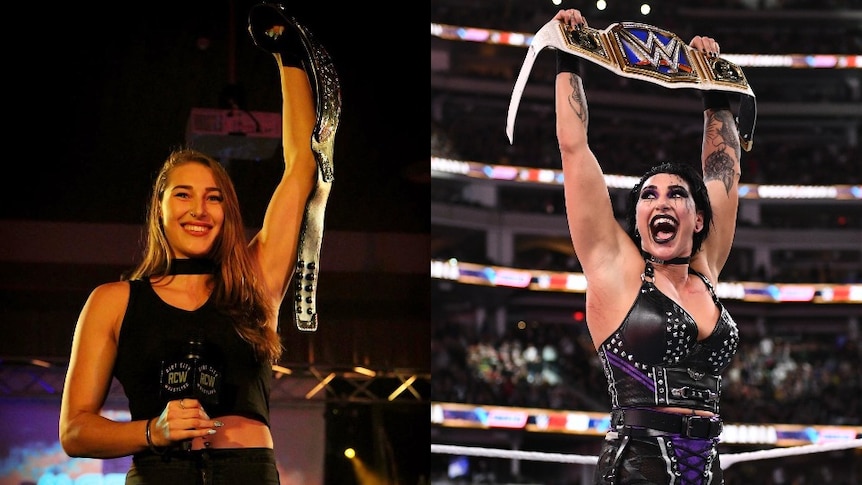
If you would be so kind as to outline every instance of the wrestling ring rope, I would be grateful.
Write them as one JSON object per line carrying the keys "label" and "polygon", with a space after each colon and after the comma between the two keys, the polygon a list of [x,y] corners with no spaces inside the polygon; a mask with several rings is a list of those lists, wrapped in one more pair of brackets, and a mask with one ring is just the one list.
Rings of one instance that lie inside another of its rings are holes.
{"label": "wrestling ring rope", "polygon": [[[431,444],[431,452],[441,454],[452,454],[496,458],[505,458],[537,461],[593,465],[597,463],[598,457],[594,456],[528,451],[522,451],[436,444]],[[846,441],[823,444],[816,444],[796,446],[785,448],[764,450],[731,454],[724,453],[720,454],[721,468],[726,469],[735,463],[796,455],[800,455],[855,448],[862,448],[862,439],[855,439]]]}

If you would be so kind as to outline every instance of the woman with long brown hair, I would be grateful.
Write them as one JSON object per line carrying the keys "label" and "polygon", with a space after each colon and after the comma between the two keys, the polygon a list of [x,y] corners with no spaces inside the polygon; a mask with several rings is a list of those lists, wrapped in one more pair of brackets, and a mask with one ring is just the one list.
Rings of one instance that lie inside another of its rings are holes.
{"label": "woman with long brown hair", "polygon": [[[322,76],[334,76],[331,66],[320,72],[318,64],[325,53],[304,28],[277,6],[262,3],[251,10],[249,29],[255,44],[274,55],[280,73],[282,93],[284,170],[268,204],[260,231],[248,240],[233,183],[220,161],[188,147],[171,152],[155,179],[148,208],[142,261],[120,281],[102,284],[92,291],[78,318],[63,395],[60,422],[60,439],[65,452],[74,457],[110,458],[133,455],[126,484],[194,484],[279,483],[269,419],[269,402],[273,363],[280,357],[279,310],[295,276],[309,205],[319,187],[322,171],[331,170],[331,143],[338,120],[338,102],[324,97],[339,96],[338,91],[321,93]],[[123,423],[100,414],[114,377],[121,383],[128,400],[131,420]],[[329,145],[321,147],[319,134],[325,130]],[[320,103],[325,98],[328,112]]]}

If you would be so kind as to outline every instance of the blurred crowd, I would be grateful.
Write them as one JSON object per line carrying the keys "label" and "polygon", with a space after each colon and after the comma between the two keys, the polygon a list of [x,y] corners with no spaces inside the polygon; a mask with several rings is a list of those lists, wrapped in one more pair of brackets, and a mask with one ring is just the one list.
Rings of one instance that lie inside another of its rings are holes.
{"label": "blurred crowd", "polygon": [[[608,412],[607,385],[594,348],[583,324],[534,324],[498,331],[489,326],[442,318],[432,324],[432,401],[486,405]],[[740,348],[722,382],[721,413],[726,422],[737,424],[777,424],[862,425],[862,380],[858,368],[862,344],[858,337],[843,333],[802,335],[791,332],[787,335],[763,336],[743,335]],[[760,483],[767,485],[803,485],[809,483],[851,484],[859,474],[851,451],[828,454],[817,453],[781,459],[741,462],[726,472],[725,483],[729,485]],[[548,465],[529,467],[514,475],[505,460],[470,459],[471,473],[455,478],[445,476],[445,455],[433,455],[436,472],[432,477],[432,485],[493,483],[573,485],[581,482],[567,468]]]}
{"label": "blurred crowd", "polygon": [[[601,412],[609,412],[606,381],[585,324],[532,324],[499,332],[490,327],[442,320],[433,325],[431,401]],[[805,335],[794,334],[785,336],[743,336],[740,348],[723,381],[721,413],[727,422],[755,424],[762,423],[862,425],[862,376],[858,369],[862,344],[858,337],[845,334]]]}
{"label": "blurred crowd", "polygon": [[[742,157],[743,167],[741,183],[780,185],[829,185],[862,183],[862,173],[859,169],[862,152],[859,145],[834,142],[812,143],[809,138],[796,141],[790,138],[784,139],[757,138],[752,152],[744,152]],[[560,169],[559,151],[553,138],[554,130],[552,119],[546,119],[544,125],[531,120],[528,127],[536,136],[520,136],[517,143],[509,144],[501,125],[487,123],[455,122],[448,124],[431,120],[431,156],[493,164],[556,169]],[[702,132],[674,133],[672,140],[636,126],[623,126],[591,131],[590,145],[599,158],[605,174],[639,175],[658,162],[668,160],[698,162]]]}
{"label": "blurred crowd", "polygon": [[[693,33],[711,35],[720,41],[722,52],[740,54],[857,54],[862,51],[862,25],[858,21],[858,10],[847,14],[843,11],[862,7],[862,0],[834,0],[822,2],[781,0],[709,0],[683,9],[675,2],[654,2],[650,18],[661,19],[660,25],[688,39]],[[862,184],[858,124],[838,122],[841,116],[815,118],[803,111],[792,114],[796,124],[758,123],[752,150],[743,154],[742,183],[819,185]],[[440,106],[432,106],[432,156],[497,164],[558,169],[560,162],[556,144],[552,101],[529,109],[526,95],[519,112],[514,144],[510,144],[504,133],[505,108],[488,103],[439,101]],[[604,107],[591,110],[590,143],[608,174],[639,174],[659,160],[698,161],[701,133],[697,117],[694,123],[676,122],[671,129],[668,124],[615,116]],[[763,69],[749,73],[759,106],[779,106],[789,118],[794,106],[815,106],[822,102],[839,106],[862,101],[862,83],[854,70],[793,70],[792,75],[758,75]],[[553,16],[559,6],[512,1],[497,3],[440,1],[432,4],[432,22],[532,32]],[[494,49],[480,43],[465,42],[459,49],[473,52],[470,57],[450,61],[445,72],[451,76],[513,83],[523,57],[521,48]],[[649,86],[592,66],[582,71],[587,94],[649,92]],[[632,2],[608,2],[608,10],[592,12],[593,2],[585,2],[583,7],[573,4],[565,8],[580,8],[590,17],[619,20],[639,20],[627,17]],[[530,75],[530,85],[552,85],[556,70],[552,55],[539,55]],[[680,90],[677,98],[698,101],[690,90]],[[761,17],[772,10],[776,17]],[[723,15],[717,21],[709,15]],[[733,15],[748,12],[753,15]]]}
{"label": "blurred crowd", "polygon": [[[862,155],[858,146],[783,142],[760,140],[760,149],[743,155],[743,183],[775,185],[789,184],[820,185],[862,184],[862,171],[859,166]],[[722,275],[722,281],[769,281],[779,283],[862,283],[862,244],[857,251],[822,250],[773,252],[769,265],[755,265],[749,248],[736,248]],[[449,129],[431,120],[431,155],[437,157],[494,164],[560,169],[559,152],[552,142],[537,143],[541,136],[525,137],[512,146],[498,130],[491,130],[481,123],[462,123]],[[604,173],[616,175],[638,175],[659,160],[697,160],[700,134],[678,134],[673,143],[631,134],[627,129],[594,137],[594,151],[601,157]],[[739,221],[739,228],[753,227],[770,229],[835,230],[858,231],[862,226],[862,205],[849,203],[827,205],[798,203],[794,204],[763,205],[759,210],[759,219],[756,224],[742,217]],[[491,210],[509,213],[531,213],[564,217],[565,209],[563,191],[532,187],[526,184],[496,186],[496,204]],[[514,265],[518,267],[557,271],[580,271],[578,261],[568,248],[562,252],[557,249],[568,245],[536,245],[524,252],[515,247]],[[480,206],[466,195],[463,183],[437,179],[431,186],[431,201],[464,206]],[[483,243],[467,247],[446,247],[431,256],[437,258],[457,258],[468,262],[501,264],[487,259]],[[624,217],[626,191],[612,191],[613,206],[618,218]],[[780,154],[765,158],[762,153]],[[682,153],[685,146],[692,153]],[[546,130],[553,135],[553,127]]]}

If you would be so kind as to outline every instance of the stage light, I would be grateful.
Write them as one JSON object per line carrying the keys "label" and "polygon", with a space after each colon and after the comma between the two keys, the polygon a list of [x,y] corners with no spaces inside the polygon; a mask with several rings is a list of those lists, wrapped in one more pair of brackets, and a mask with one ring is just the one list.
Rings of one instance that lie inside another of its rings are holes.
{"label": "stage light", "polygon": [[344,456],[348,458],[348,459],[352,459],[355,458],[356,454],[355,450],[353,448],[349,447],[344,450]]}
{"label": "stage light", "polygon": [[279,379],[285,375],[290,375],[292,374],[292,370],[288,368],[278,365],[272,365],[272,369],[275,373],[275,374],[274,378]]}
{"label": "stage light", "polygon": [[364,367],[358,366],[354,366],[353,370],[358,373],[369,377],[374,377],[376,376],[376,372],[370,369]]}
{"label": "stage light", "polygon": [[336,377],[336,373],[331,373],[321,381],[306,394],[305,398],[310,399],[318,392],[322,389],[331,381]]}
{"label": "stage light", "polygon": [[406,389],[410,388],[410,386],[416,379],[415,375],[409,378],[394,391],[389,395],[388,400],[392,401]]}

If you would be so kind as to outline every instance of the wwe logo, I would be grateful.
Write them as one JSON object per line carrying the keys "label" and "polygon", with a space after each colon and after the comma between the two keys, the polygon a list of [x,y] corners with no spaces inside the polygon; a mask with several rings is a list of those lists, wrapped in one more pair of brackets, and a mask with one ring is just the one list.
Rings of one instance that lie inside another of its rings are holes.
{"label": "wwe logo", "polygon": [[[675,36],[666,37],[657,35],[653,30],[643,29],[625,29],[619,31],[619,40],[627,49],[627,57],[633,57],[635,61],[629,60],[632,65],[641,66],[652,66],[657,69],[661,67],[667,68],[670,73],[676,73],[680,71],[690,73],[692,69],[680,51],[684,52],[683,43]],[[638,34],[645,36],[643,40]]]}

